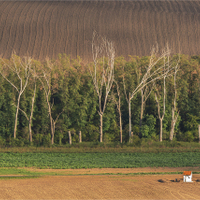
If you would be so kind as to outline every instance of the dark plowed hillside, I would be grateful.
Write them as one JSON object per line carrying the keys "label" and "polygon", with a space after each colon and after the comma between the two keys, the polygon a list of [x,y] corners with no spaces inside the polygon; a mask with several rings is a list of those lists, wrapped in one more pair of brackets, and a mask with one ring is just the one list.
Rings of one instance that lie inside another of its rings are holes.
{"label": "dark plowed hillside", "polygon": [[77,55],[81,56],[85,61],[91,60],[91,46],[92,34],[94,30],[114,41],[116,50],[118,56],[122,55],[126,57],[129,55],[149,55],[151,46],[157,42],[162,47],[168,42],[174,53],[178,52],[180,47],[181,53],[193,55],[194,54],[200,54],[200,1],[104,1],[96,2],[84,1],[4,1],[0,3],[0,54],[4,57],[9,57],[14,50],[20,56],[25,55],[29,55],[35,58],[43,59],[46,57],[55,57],[60,53],[71,54],[74,58]]}

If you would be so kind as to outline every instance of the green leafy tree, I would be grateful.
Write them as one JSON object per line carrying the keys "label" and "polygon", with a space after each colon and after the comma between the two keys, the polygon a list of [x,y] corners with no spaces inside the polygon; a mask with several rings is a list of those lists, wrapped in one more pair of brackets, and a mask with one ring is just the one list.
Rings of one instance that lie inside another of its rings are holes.
{"label": "green leafy tree", "polygon": [[0,117],[0,135],[3,139],[8,140],[10,139],[14,128],[15,110],[16,111],[14,106],[11,106],[13,102],[13,93],[12,86],[1,77],[0,78]]}

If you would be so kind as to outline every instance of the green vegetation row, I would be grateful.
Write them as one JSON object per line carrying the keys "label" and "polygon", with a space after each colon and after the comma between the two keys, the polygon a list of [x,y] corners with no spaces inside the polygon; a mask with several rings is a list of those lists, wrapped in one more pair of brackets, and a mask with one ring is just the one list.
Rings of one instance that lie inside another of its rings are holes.
{"label": "green vegetation row", "polygon": [[136,138],[136,140],[134,136],[134,139],[132,143],[128,143],[112,142],[107,143],[103,142],[104,143],[96,142],[86,142],[69,144],[61,145],[57,145],[57,144],[41,147],[34,146],[20,147],[4,147],[0,148],[0,152],[3,153],[170,153],[193,152],[200,152],[200,148],[199,143],[193,142],[168,141],[158,142],[151,139],[147,139],[143,138],[143,139]]}
{"label": "green vegetation row", "polygon": [[65,169],[70,169],[93,168],[124,168],[147,167],[196,167],[200,166],[200,152],[184,152],[182,153],[0,153],[0,167],[31,167],[42,168]]}
{"label": "green vegetation row", "polygon": [[[21,147],[30,145],[30,125],[32,130],[32,145],[37,147],[42,146],[50,146],[53,140],[55,144],[60,146],[68,144],[69,140],[68,130],[72,133],[72,143],[79,143],[79,137],[78,132],[81,131],[82,135],[82,141],[87,142],[97,142],[99,139],[99,130],[98,97],[95,90],[91,76],[88,69],[88,65],[82,63],[81,58],[73,59],[65,55],[59,55],[58,59],[44,62],[40,62],[35,60],[31,61],[32,68],[28,70],[23,70],[20,66],[25,66],[28,61],[16,56],[12,57],[10,60],[2,59],[0,63],[0,70],[4,76],[0,75],[0,147],[12,147],[17,146]],[[179,113],[175,128],[174,141],[198,142],[198,125],[200,122],[200,86],[199,82],[200,78],[200,56],[193,56],[181,55],[179,65],[179,70],[177,74],[177,108],[176,113]],[[133,56],[127,61],[121,57],[115,59],[115,78],[119,85],[121,96],[121,107],[123,136],[122,138],[125,143],[129,141],[129,134],[128,129],[129,125],[128,106],[124,93],[123,80],[123,76],[125,81],[127,91],[131,91],[137,86],[138,78],[138,74],[142,75],[149,63],[149,57],[141,57]],[[159,140],[160,125],[156,101],[154,92],[151,92],[145,104],[144,111],[141,124],[141,92],[134,96],[131,102],[131,110],[132,116],[131,120],[134,138],[133,139],[136,146],[141,143],[141,138],[155,141]],[[116,104],[113,100],[113,96],[109,95],[107,104],[103,118],[103,143],[116,142],[120,141],[119,115]],[[166,107],[165,116],[163,120],[163,140],[169,140],[169,136],[171,127],[173,102],[174,96],[174,87],[173,76],[169,76],[166,81]],[[26,76],[29,71],[30,75],[26,88],[20,97],[19,108],[20,108],[17,119],[16,136],[15,140],[13,134],[16,116],[16,108],[19,96],[20,86],[21,82],[18,76],[22,77],[22,85],[26,84]],[[113,93],[117,100],[116,89],[116,85],[113,85],[111,93]],[[49,88],[45,83],[44,71],[48,77]],[[161,79],[157,84],[162,88],[163,83]],[[103,88],[102,99],[105,95],[105,88]],[[55,133],[52,137],[52,127],[54,127]],[[19,71],[20,74],[15,73],[15,67]],[[49,92],[48,98],[45,97],[48,90]],[[32,122],[30,123],[31,112],[32,112]],[[48,110],[50,104],[51,114]],[[164,98],[161,94],[160,101]],[[13,83],[11,85],[8,80]],[[50,113],[52,117],[50,121]],[[33,103],[33,97],[35,98]]]}

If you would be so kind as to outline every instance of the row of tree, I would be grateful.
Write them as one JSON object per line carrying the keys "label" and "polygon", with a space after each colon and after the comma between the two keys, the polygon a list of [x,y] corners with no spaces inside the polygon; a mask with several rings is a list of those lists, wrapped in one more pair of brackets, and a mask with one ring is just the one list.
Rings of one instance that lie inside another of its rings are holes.
{"label": "row of tree", "polygon": [[104,38],[97,38],[102,41],[95,44],[96,36],[94,34],[93,49],[93,62],[87,65],[83,64],[80,57],[73,59],[65,55],[59,55],[57,60],[47,60],[42,62],[28,58],[21,58],[15,55],[8,59],[1,59],[0,66],[0,140],[8,142],[13,138],[18,138],[34,142],[39,145],[45,140],[51,140],[51,145],[55,142],[60,144],[68,142],[68,131],[74,134],[73,140],[78,141],[77,131],[82,131],[83,141],[131,141],[134,135],[140,137],[151,138],[162,141],[163,139],[172,140],[175,138],[179,140],[190,141],[198,138],[198,132],[197,130],[199,121],[200,97],[199,72],[200,57],[196,56],[177,55],[171,56],[169,47],[165,47],[159,55],[158,47],[152,48],[151,56],[139,57],[131,55],[128,61],[121,57],[115,58],[113,44]]}

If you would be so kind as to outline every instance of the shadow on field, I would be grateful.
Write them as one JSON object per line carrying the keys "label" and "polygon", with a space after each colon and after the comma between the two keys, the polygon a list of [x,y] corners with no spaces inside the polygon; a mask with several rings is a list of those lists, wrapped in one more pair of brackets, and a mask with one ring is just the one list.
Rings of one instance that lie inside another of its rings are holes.
{"label": "shadow on field", "polygon": [[[177,178],[173,180],[164,180],[162,179],[156,180],[161,183],[165,183],[170,181],[171,182],[181,182],[184,180],[182,179],[177,179]],[[200,182],[200,179],[195,179],[197,180],[193,180],[193,182]]]}

